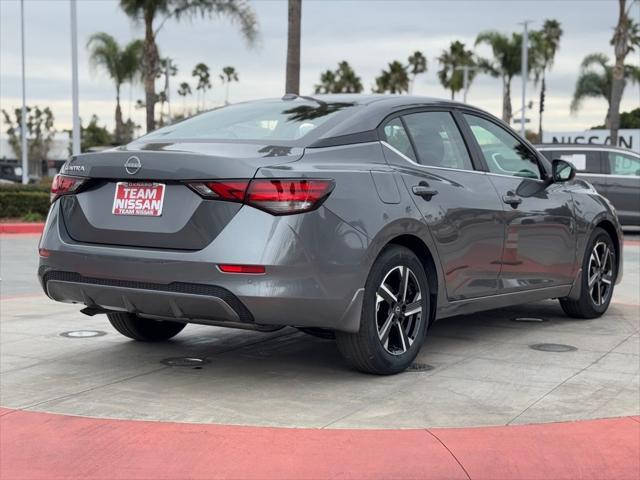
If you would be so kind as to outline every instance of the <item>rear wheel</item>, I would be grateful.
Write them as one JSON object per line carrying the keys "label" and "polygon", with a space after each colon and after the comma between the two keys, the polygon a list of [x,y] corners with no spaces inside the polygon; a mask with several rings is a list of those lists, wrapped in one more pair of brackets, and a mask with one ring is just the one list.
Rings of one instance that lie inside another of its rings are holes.
{"label": "rear wheel", "polygon": [[359,331],[355,333],[336,332],[337,345],[341,353],[350,364],[361,371],[377,374],[395,374],[403,371],[412,363],[419,351],[427,329],[429,306],[429,294],[426,274],[420,261],[409,249],[399,246],[393,246],[385,249],[374,263],[365,285],[364,299]]}
{"label": "rear wheel", "polygon": [[168,321],[158,321],[140,317],[134,314],[124,313],[108,313],[107,317],[114,328],[123,335],[134,340],[150,342],[167,340],[173,337],[183,330],[186,324],[178,322]]}
{"label": "rear wheel", "polygon": [[560,299],[561,306],[566,314],[572,317],[589,319],[598,317],[605,313],[611,301],[617,273],[616,266],[615,250],[611,238],[607,232],[600,228],[596,228],[593,232],[584,257],[582,266],[581,291],[580,298],[576,300]]}

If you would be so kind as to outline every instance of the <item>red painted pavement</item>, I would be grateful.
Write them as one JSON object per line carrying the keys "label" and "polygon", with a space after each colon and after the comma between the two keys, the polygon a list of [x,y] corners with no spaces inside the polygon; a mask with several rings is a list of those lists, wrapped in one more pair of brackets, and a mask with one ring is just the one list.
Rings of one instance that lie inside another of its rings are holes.
{"label": "red painted pavement", "polygon": [[41,234],[44,227],[44,223],[0,223],[0,234]]}
{"label": "red painted pavement", "polygon": [[537,425],[459,429],[403,430],[337,430],[272,428],[100,419],[0,409],[0,479],[213,479],[217,478],[260,479],[376,478],[519,479],[639,479],[640,475],[640,423],[632,418],[622,418]]}

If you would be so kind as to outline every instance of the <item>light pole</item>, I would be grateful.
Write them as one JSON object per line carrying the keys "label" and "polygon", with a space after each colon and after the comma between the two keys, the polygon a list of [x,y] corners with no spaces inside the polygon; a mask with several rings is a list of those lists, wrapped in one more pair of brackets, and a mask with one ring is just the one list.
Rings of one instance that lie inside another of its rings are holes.
{"label": "light pole", "polygon": [[24,21],[24,0],[21,0],[21,47],[22,89],[21,129],[21,150],[22,172],[22,184],[28,184],[28,163],[27,140],[26,117],[27,113],[26,104],[25,68],[25,44]]}
{"label": "light pole", "polygon": [[526,116],[526,91],[528,75],[528,25],[533,22],[527,20],[521,23],[523,26],[522,49],[521,61],[522,71],[522,99],[521,106],[522,104],[521,117],[521,136],[525,139],[526,131],[525,124]]}
{"label": "light pole", "polygon": [[73,117],[72,140],[72,155],[77,155],[81,153],[80,136],[80,123],[79,114],[78,91],[78,70],[77,47],[77,25],[76,4],[76,0],[70,0],[71,43],[72,63],[72,113]]}

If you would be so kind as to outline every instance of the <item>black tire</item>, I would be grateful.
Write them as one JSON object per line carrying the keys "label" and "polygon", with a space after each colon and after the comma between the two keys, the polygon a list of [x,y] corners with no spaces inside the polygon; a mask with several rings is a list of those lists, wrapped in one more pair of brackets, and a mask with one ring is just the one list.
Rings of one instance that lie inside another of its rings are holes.
{"label": "black tire", "polygon": [[108,313],[107,316],[111,324],[118,332],[127,337],[138,341],[151,342],[155,342],[167,340],[173,337],[183,330],[186,324],[184,323],[169,321],[159,321],[148,319],[129,313]]}
{"label": "black tire", "polygon": [[[422,264],[414,253],[402,246],[391,246],[384,249],[373,265],[366,282],[359,332],[355,333],[336,332],[337,345],[340,352],[351,365],[360,371],[382,375],[396,374],[403,371],[412,364],[419,351],[425,336],[429,319],[429,303],[430,295],[427,278]],[[398,315],[391,327],[384,328],[393,312],[397,311],[393,303],[382,299],[377,292],[389,275],[403,275],[401,267],[408,267],[413,275],[411,282],[420,286],[420,299],[412,288],[413,301],[405,306],[413,306],[412,310],[420,308],[419,312],[412,316]],[[396,343],[410,346],[403,351],[401,348],[390,354],[392,338],[391,333],[386,334],[387,341],[383,344],[384,335],[380,336],[379,330],[391,331],[392,327]],[[402,322],[413,326],[412,334],[405,337],[401,333]],[[405,338],[410,340],[413,335],[411,343],[405,342]],[[381,328],[379,317],[383,319]],[[398,273],[392,273],[396,268]]]}
{"label": "black tire", "polygon": [[[582,264],[582,270],[580,296],[578,299],[561,298],[559,301],[562,308],[566,315],[574,318],[591,319],[599,317],[607,311],[612,297],[617,274],[617,260],[615,256],[615,249],[610,235],[603,229],[598,227],[593,231],[586,248]],[[611,274],[609,279],[610,283],[609,288],[606,292],[601,304],[594,300],[592,290],[589,286],[590,267],[591,257],[595,247],[604,243],[607,246],[611,256]]]}

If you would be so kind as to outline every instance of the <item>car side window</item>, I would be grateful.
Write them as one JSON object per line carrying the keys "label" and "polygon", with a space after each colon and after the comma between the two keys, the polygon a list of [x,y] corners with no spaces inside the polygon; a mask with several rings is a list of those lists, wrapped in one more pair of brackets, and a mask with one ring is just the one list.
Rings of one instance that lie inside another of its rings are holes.
{"label": "car side window", "polygon": [[600,159],[599,152],[593,151],[548,150],[544,150],[541,152],[550,162],[557,158],[571,162],[575,166],[577,171],[581,173],[601,173]]}
{"label": "car side window", "polygon": [[610,173],[613,175],[640,176],[640,159],[620,152],[608,152],[608,158],[610,166]]}
{"label": "car side window", "polygon": [[458,169],[473,170],[473,165],[462,136],[450,112],[421,112],[403,116],[406,125],[416,150],[418,161],[421,165]]}
{"label": "car side window", "polygon": [[387,123],[384,127],[384,132],[387,142],[397,150],[414,161],[416,161],[415,155],[407,133],[402,122],[398,116]]}
{"label": "car side window", "polygon": [[487,165],[490,172],[498,174],[540,179],[541,174],[537,158],[529,148],[506,130],[494,123],[474,115],[463,114],[468,123],[485,159]]}

